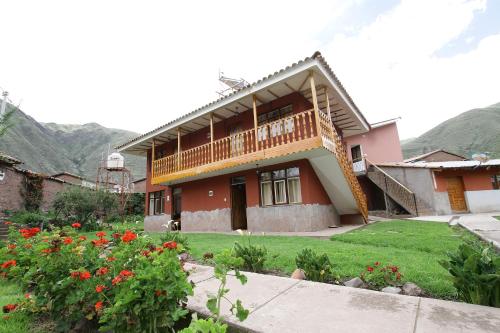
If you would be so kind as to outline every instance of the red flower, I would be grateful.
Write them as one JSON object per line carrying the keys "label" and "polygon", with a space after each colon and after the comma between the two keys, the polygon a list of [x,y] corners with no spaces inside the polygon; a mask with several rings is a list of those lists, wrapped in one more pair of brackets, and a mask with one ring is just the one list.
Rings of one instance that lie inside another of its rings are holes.
{"label": "red flower", "polygon": [[111,262],[117,260],[115,257],[108,257],[105,259],[109,262]]}
{"label": "red flower", "polygon": [[101,293],[102,291],[106,289],[107,288],[103,285],[97,285],[95,288],[95,289],[97,293]]}
{"label": "red flower", "polygon": [[4,224],[7,225],[11,225],[14,223],[10,221],[5,221]]}
{"label": "red flower", "polygon": [[32,244],[26,244],[24,247],[27,249],[31,249],[32,248]]}
{"label": "red flower", "polygon": [[31,294],[27,293],[23,296],[27,299],[31,298]]}
{"label": "red flower", "polygon": [[45,249],[42,249],[41,252],[43,253],[47,253],[48,254],[52,252],[53,251],[49,248]]}
{"label": "red flower", "polygon": [[100,232],[96,232],[96,236],[100,238],[104,238],[102,237],[106,236],[106,232],[102,231],[98,231]]}
{"label": "red flower", "polygon": [[95,308],[96,312],[99,312],[103,306],[103,302],[101,301],[99,301],[95,303]]}
{"label": "red flower", "polygon": [[122,241],[126,243],[130,242],[136,239],[137,238],[137,234],[134,233],[128,230],[127,230],[122,237]]}
{"label": "red flower", "polygon": [[70,273],[70,276],[75,279],[79,277],[80,273],[81,272],[75,271],[74,271]]}
{"label": "red flower", "polygon": [[98,240],[92,240],[92,244],[97,247],[103,246],[104,245],[110,242],[107,239],[103,237]]}
{"label": "red flower", "polygon": [[115,240],[116,239],[120,238],[120,234],[118,233],[113,233],[112,236]]}
{"label": "red flower", "polygon": [[392,272],[395,273],[398,271],[398,267],[396,266],[392,266],[391,269]]}
{"label": "red flower", "polygon": [[16,260],[8,260],[10,261],[5,261],[2,265],[1,267],[4,269],[6,269],[13,266],[16,266],[17,263]]}
{"label": "red flower", "polygon": [[83,280],[81,281],[89,279],[91,276],[91,274],[87,271],[83,271],[85,272],[81,272],[79,275],[80,280]]}
{"label": "red flower", "polygon": [[21,234],[23,238],[28,239],[34,236],[40,232],[40,228],[34,227],[36,228],[26,229],[20,229],[19,231]]}
{"label": "red flower", "polygon": [[107,274],[109,271],[110,270],[106,267],[102,267],[100,268],[96,271],[96,275],[99,276],[101,276]]}
{"label": "red flower", "polygon": [[76,222],[71,225],[71,226],[76,229],[79,228],[81,228],[81,224],[77,222]]}
{"label": "red flower", "polygon": [[401,274],[398,272],[396,275],[396,279],[399,280],[401,279]]}
{"label": "red flower", "polygon": [[87,238],[87,237],[83,235],[79,237],[80,242],[81,241],[85,241]]}
{"label": "red flower", "polygon": [[120,276],[125,277],[130,277],[134,276],[134,273],[130,271],[126,270],[122,270],[119,274]]}
{"label": "red flower", "polygon": [[121,276],[116,276],[116,277],[112,279],[112,284],[113,286],[121,282],[123,281],[121,280],[123,280]]}
{"label": "red flower", "polygon": [[16,248],[17,247],[16,244],[8,244],[8,249],[10,249],[11,250]]}
{"label": "red flower", "polygon": [[9,313],[13,311],[17,308],[18,305],[16,304],[8,304],[4,306],[3,307],[3,312],[5,313]]}
{"label": "red flower", "polygon": [[367,269],[367,271],[372,272],[374,271],[374,268],[370,266],[368,266]]}
{"label": "red flower", "polygon": [[379,266],[380,265],[380,261],[379,263],[378,261],[374,263],[375,266]]}
{"label": "red flower", "polygon": [[73,243],[73,239],[70,237],[66,237],[66,239],[65,237],[63,241],[64,243],[64,244],[68,245],[72,243]]}
{"label": "red flower", "polygon": [[143,252],[142,250],[142,255],[148,257],[151,253],[152,252],[148,250],[144,250]]}
{"label": "red flower", "polygon": [[154,250],[161,254],[162,253],[164,252],[163,248],[159,247]]}
{"label": "red flower", "polygon": [[172,249],[176,249],[177,247],[177,243],[174,241],[170,241],[163,244],[164,249],[165,248]]}

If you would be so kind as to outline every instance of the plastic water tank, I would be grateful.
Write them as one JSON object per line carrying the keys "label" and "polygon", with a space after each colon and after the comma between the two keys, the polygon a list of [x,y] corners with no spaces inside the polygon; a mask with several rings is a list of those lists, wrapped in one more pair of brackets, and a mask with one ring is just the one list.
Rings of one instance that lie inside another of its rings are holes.
{"label": "plastic water tank", "polygon": [[110,169],[117,169],[124,168],[124,157],[120,154],[115,152],[115,153],[110,154],[107,159],[107,168]]}

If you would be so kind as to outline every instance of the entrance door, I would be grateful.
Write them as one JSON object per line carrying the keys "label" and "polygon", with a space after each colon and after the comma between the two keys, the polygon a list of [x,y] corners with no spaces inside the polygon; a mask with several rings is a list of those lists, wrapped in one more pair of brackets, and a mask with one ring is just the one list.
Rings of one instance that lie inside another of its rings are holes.
{"label": "entrance door", "polygon": [[467,207],[465,199],[463,182],[461,177],[450,177],[446,179],[447,183],[447,190],[452,211],[457,212],[463,212],[467,211]]}
{"label": "entrance door", "polygon": [[235,126],[230,129],[231,145],[231,157],[239,156],[242,155],[243,151],[243,147],[244,143],[243,138],[241,135],[237,135],[241,132],[242,132],[241,127],[242,126],[238,125],[236,126]]}
{"label": "entrance door", "polygon": [[246,203],[246,194],[245,177],[235,177],[231,179],[231,217],[232,229],[235,230],[239,229],[246,230],[247,228]]}
{"label": "entrance door", "polygon": [[181,188],[174,188],[172,191],[172,220],[179,221],[181,220],[181,212],[182,208],[181,201],[181,192],[182,194]]}

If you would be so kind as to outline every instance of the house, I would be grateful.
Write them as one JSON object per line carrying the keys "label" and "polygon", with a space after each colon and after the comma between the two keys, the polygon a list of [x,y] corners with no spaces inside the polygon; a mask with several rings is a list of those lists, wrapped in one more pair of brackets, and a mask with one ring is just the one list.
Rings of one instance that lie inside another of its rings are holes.
{"label": "house", "polygon": [[72,174],[68,172],[63,172],[56,174],[52,175],[52,177],[60,179],[72,184],[77,185],[78,185],[89,188],[94,189],[96,188],[95,182],[91,182],[80,176]]}
{"label": "house", "polygon": [[356,177],[344,143],[351,137],[368,133],[371,127],[320,53],[316,52],[313,56],[280,70],[229,94],[117,147],[118,151],[147,157],[146,209],[145,230],[163,230],[166,223],[172,219],[180,221],[182,230],[195,231],[228,231],[238,229],[247,229],[253,231],[312,231],[347,223],[363,223],[367,218],[367,205],[365,196]]}
{"label": "house", "polygon": [[25,199],[23,195],[26,187],[26,180],[34,177],[42,179],[41,188],[42,192],[40,209],[47,212],[51,206],[56,194],[72,184],[60,179],[50,176],[45,175],[21,168],[22,161],[8,155],[0,151],[0,216],[5,215],[6,211],[17,211],[25,209]]}
{"label": "house", "polygon": [[[434,162],[455,161],[464,161],[468,158],[447,151],[443,149],[439,149],[420,155],[403,160],[407,163],[422,162]],[[388,162],[390,161],[385,161]]]}
{"label": "house", "polygon": [[132,182],[132,193],[146,193],[146,187],[147,179],[148,178],[145,177],[141,178]]}
{"label": "house", "polygon": [[[434,215],[460,213],[479,213],[500,211],[500,159],[493,159],[485,162],[474,160],[462,160],[454,154],[451,161],[437,161],[429,162],[425,161],[386,163],[377,164],[377,169],[381,170],[397,182],[404,185],[409,191],[413,192],[420,210],[425,209],[425,214],[421,211],[418,215],[425,215],[430,214]],[[393,197],[396,201],[400,199],[399,195],[393,192]]]}

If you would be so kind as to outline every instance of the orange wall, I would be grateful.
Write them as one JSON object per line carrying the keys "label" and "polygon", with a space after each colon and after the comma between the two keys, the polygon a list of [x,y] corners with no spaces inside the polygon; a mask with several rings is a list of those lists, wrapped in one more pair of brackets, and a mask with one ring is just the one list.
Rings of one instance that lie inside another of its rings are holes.
{"label": "orange wall", "polygon": [[372,163],[393,162],[398,162],[403,160],[403,157],[396,123],[393,123],[373,129],[367,133],[344,138],[346,145],[349,158],[352,160],[351,151],[351,147],[360,144],[362,152]]}
{"label": "orange wall", "polygon": [[446,192],[447,188],[446,177],[461,176],[463,180],[464,186],[464,191],[469,191],[492,190],[491,176],[500,173],[500,170],[487,170],[483,169],[475,170],[460,170],[452,170],[434,171],[434,176],[436,183],[436,192]]}

